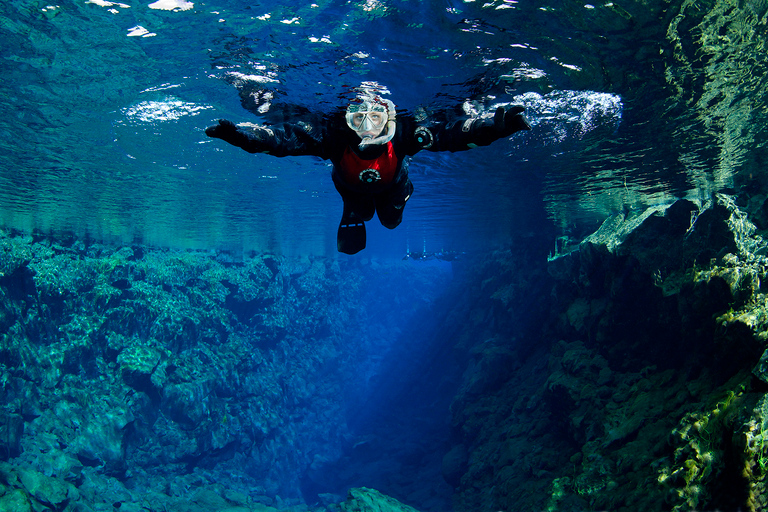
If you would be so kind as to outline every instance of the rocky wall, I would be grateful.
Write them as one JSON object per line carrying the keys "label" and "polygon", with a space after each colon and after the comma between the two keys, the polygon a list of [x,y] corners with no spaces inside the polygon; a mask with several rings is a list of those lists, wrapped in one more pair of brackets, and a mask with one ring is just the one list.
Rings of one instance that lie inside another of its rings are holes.
{"label": "rocky wall", "polygon": [[[206,500],[245,510],[302,505],[301,478],[312,467],[336,460],[347,447],[357,443],[346,422],[365,398],[369,380],[380,371],[389,349],[399,338],[392,319],[406,323],[414,315],[426,316],[445,275],[406,265],[358,264],[343,268],[337,260],[293,260],[265,255],[234,262],[227,254],[156,250],[139,246],[116,248],[74,239],[62,240],[0,232],[0,462],[0,510],[113,510],[113,505],[128,510],[170,510],[185,503],[202,503],[183,510],[212,510]],[[392,307],[386,316],[365,301],[370,294]],[[415,286],[405,295],[400,278]]]}
{"label": "rocky wall", "polygon": [[[767,320],[765,282],[768,246],[750,216],[761,226],[765,199],[738,200],[721,194],[711,204],[699,205],[684,200],[640,213],[616,215],[579,245],[538,265],[514,249],[496,253],[473,272],[482,286],[472,290],[466,325],[453,340],[470,356],[461,391],[452,404],[454,439],[443,460],[443,475],[455,488],[456,510],[634,511],[639,510],[762,510],[766,509],[765,478],[768,455],[764,440],[768,418],[765,344]],[[527,336],[520,336],[520,326],[527,326]]]}
{"label": "rocky wall", "polygon": [[[323,471],[340,471],[353,451],[373,446],[385,449],[382,438],[355,439],[346,420],[373,406],[362,403],[367,393],[397,388],[398,401],[419,378],[406,383],[386,376],[403,375],[403,362],[421,359],[424,386],[457,390],[450,406],[451,432],[428,448],[400,446],[389,449],[427,460],[443,440],[442,477],[454,490],[455,510],[765,510],[768,425],[765,270],[768,266],[766,198],[719,196],[707,205],[685,201],[609,218],[594,235],[548,260],[541,244],[526,240],[484,258],[456,263],[455,293],[434,301],[438,280],[423,267],[395,280],[404,269],[369,262],[344,268],[329,259],[296,261],[262,255],[236,263],[223,254],[157,251],[139,247],[110,248],[74,240],[54,242],[43,237],[3,236],[0,254],[0,389],[3,397],[0,428],[0,506],[15,510],[141,510],[270,510],[300,503],[301,474],[311,477],[320,491]],[[400,333],[408,313],[433,337],[430,346],[402,345],[388,361],[380,355]],[[339,497],[327,495],[323,506],[337,511]],[[393,500],[383,496],[365,507],[385,507]],[[380,315],[382,300],[401,314]],[[355,462],[376,466],[375,453]],[[418,483],[412,481],[407,493],[419,494]],[[357,496],[365,503],[378,493]],[[415,295],[404,296],[404,281]],[[456,384],[454,367],[464,372]]]}

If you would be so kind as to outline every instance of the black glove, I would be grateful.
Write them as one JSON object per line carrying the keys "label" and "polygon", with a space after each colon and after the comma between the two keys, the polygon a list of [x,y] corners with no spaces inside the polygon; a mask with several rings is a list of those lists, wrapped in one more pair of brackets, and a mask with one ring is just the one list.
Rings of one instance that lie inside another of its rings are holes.
{"label": "black glove", "polygon": [[233,145],[252,153],[266,152],[269,149],[265,142],[258,132],[248,133],[238,128],[237,124],[225,119],[220,119],[219,124],[209,127],[205,131],[206,135],[213,138],[219,138]]}
{"label": "black glove", "polygon": [[209,127],[205,131],[206,135],[213,138],[219,138],[228,142],[236,136],[238,128],[233,122],[225,119],[220,119],[219,124]]}
{"label": "black glove", "polygon": [[494,127],[499,133],[499,137],[507,137],[518,131],[525,130],[532,130],[525,117],[521,114],[526,110],[521,106],[514,106],[506,110],[502,107],[498,108],[494,116]]}
{"label": "black glove", "polygon": [[522,114],[524,107],[518,106],[514,106],[506,110],[502,107],[497,108],[492,121],[488,118],[482,118],[474,120],[468,137],[467,144],[469,147],[478,146],[486,146],[501,138],[507,137],[520,130],[530,130],[531,128]]}

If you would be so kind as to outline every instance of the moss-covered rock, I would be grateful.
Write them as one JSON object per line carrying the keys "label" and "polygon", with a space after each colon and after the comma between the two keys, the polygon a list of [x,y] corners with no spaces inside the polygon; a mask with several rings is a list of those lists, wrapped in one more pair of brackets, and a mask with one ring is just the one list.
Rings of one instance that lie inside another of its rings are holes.
{"label": "moss-covered rock", "polygon": [[21,443],[24,427],[23,417],[17,414],[10,413],[0,414],[0,453],[4,453],[6,458],[18,456],[21,452]]}
{"label": "moss-covered rock", "polygon": [[[19,489],[23,489],[28,495],[41,504],[57,509],[61,508],[68,503],[79,498],[79,492],[75,486],[70,483],[58,478],[48,476],[28,468],[15,467],[8,463],[0,462],[0,479],[16,490],[9,493],[14,501],[24,506],[25,501],[19,493]],[[31,503],[26,500],[26,504]]]}
{"label": "moss-covered rock", "polygon": [[6,493],[1,495],[0,496],[0,510],[18,512],[30,512],[33,510],[30,501],[25,492],[20,489],[13,489]]}
{"label": "moss-covered rock", "polygon": [[153,340],[148,340],[148,344],[134,343],[124,348],[117,357],[117,363],[120,367],[121,375],[127,384],[138,391],[148,392],[154,395],[158,392],[153,389],[152,375],[159,364],[164,354],[167,358],[167,353],[161,351]]}
{"label": "moss-covered rock", "polygon": [[[467,354],[484,352],[479,339],[494,339],[507,348],[513,373],[469,400],[460,393],[452,407],[455,428],[468,452],[466,468],[458,480],[456,502],[458,509],[496,509],[567,510],[760,509],[765,454],[761,418],[766,363],[759,357],[765,350],[766,315],[762,287],[767,260],[761,255],[764,245],[732,198],[720,195],[715,204],[701,208],[689,201],[611,220],[576,249],[549,262],[549,274],[558,278],[551,291],[550,315],[530,338],[512,343],[513,334],[497,325],[471,345]],[[494,318],[495,299],[492,290],[480,290],[470,299],[477,309],[469,317]],[[524,308],[529,296],[519,287],[518,296],[504,295],[510,310]],[[456,343],[463,347],[477,325],[456,334]],[[515,286],[497,277],[496,289],[514,290]],[[464,377],[465,388],[478,380],[469,370]],[[511,252],[494,255],[499,260],[515,259]]]}
{"label": "moss-covered rock", "polygon": [[385,495],[375,489],[363,488],[354,488],[350,490],[346,501],[340,504],[340,509],[344,512],[418,512],[414,508],[406,505],[391,497]]}

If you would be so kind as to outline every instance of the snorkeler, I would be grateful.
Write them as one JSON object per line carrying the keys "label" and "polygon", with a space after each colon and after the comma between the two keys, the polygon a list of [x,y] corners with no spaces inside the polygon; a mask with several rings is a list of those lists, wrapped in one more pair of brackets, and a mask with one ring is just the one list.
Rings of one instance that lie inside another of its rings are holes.
{"label": "snorkeler", "polygon": [[341,253],[354,254],[366,247],[365,221],[371,220],[375,211],[383,227],[393,229],[401,223],[404,208],[414,189],[408,175],[408,159],[421,150],[456,152],[490,144],[500,138],[509,136],[518,131],[531,129],[523,115],[525,109],[520,106],[498,107],[493,116],[454,116],[443,120],[429,119],[417,120],[415,116],[396,112],[394,104],[373,90],[361,86],[355,99],[342,111],[330,116],[299,115],[288,122],[259,126],[248,123],[238,125],[223,119],[205,130],[207,136],[220,139],[251,153],[267,153],[278,157],[312,155],[333,162],[332,179],[343,200],[343,212],[337,235],[337,248]]}

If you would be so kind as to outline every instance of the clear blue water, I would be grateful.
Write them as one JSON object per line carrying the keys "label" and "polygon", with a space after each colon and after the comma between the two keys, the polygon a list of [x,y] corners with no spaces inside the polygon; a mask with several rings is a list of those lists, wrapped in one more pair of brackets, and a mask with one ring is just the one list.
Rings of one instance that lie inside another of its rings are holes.
{"label": "clear blue water", "polygon": [[[52,5],[35,1],[4,2],[0,7],[3,81],[0,85],[0,222],[7,227],[76,234],[119,241],[142,241],[159,246],[269,251],[284,254],[332,254],[341,203],[331,183],[328,163],[310,157],[277,159],[266,155],[251,155],[205,137],[203,129],[219,118],[257,122],[256,116],[241,107],[232,80],[257,80],[273,94],[272,112],[289,103],[323,111],[339,106],[344,89],[371,80],[386,86],[399,109],[427,105],[453,107],[468,99],[484,97],[524,105],[534,130],[467,153],[417,155],[410,166],[416,190],[401,227],[392,233],[370,222],[370,254],[402,255],[409,251],[466,250],[504,245],[551,227],[567,233],[587,231],[612,212],[685,195],[703,195],[728,184],[733,168],[714,176],[712,169],[721,158],[693,115],[671,111],[660,49],[673,48],[673,41],[654,42],[654,20],[667,15],[659,6],[628,13],[618,6],[568,3],[537,6],[515,1],[397,1],[321,2],[289,6],[279,2],[117,2],[76,0]],[[690,143],[685,151],[667,146],[681,128]],[[673,115],[681,116],[682,128],[666,125]]]}
{"label": "clear blue water", "polygon": [[[326,111],[342,106],[345,90],[367,81],[385,85],[398,108],[413,110],[421,106],[452,108],[471,99],[479,110],[496,103],[524,105],[533,130],[464,153],[418,153],[409,167],[416,190],[407,207],[403,223],[393,232],[370,221],[367,250],[356,257],[338,256],[351,269],[364,258],[401,258],[409,252],[473,251],[511,245],[555,246],[555,240],[577,240],[594,230],[609,215],[686,197],[703,203],[716,191],[740,185],[764,185],[766,99],[765,8],[757,1],[737,11],[720,6],[707,12],[691,1],[617,3],[490,1],[319,0],[315,3],[200,1],[15,0],[0,3],[0,227],[111,242],[247,254],[255,250],[289,256],[336,255],[336,231],[343,206],[330,179],[330,164],[311,157],[283,158],[250,154],[204,135],[205,128],[223,117],[236,122],[260,122],[260,117],[242,108],[234,83],[257,82],[270,94],[270,115],[292,105]],[[436,493],[418,500],[422,510],[448,510],[451,492],[439,474],[439,459],[407,443],[447,436],[449,391],[432,389],[429,378],[441,372],[446,361],[417,362],[420,350],[440,348],[439,329],[449,313],[410,322],[419,293],[440,295],[400,276],[374,274],[360,279],[362,309],[376,311],[385,282],[396,313],[369,319],[369,324],[351,327],[347,346],[375,340],[349,369],[354,378],[376,375],[372,394],[345,398],[367,406],[345,418],[351,429],[402,447],[428,472],[393,483],[385,479],[400,474],[398,459],[382,457],[382,446],[363,439],[353,445],[352,478],[326,470],[296,474],[300,462],[284,456],[285,481],[279,491],[293,499],[312,499],[325,492],[344,492],[344,486],[366,484],[404,495],[418,493],[418,484]],[[307,355],[298,342],[275,357],[287,366]],[[286,424],[285,440],[302,439],[302,420]],[[416,426],[402,423],[418,411],[433,422]],[[404,384],[425,392],[410,403]],[[280,458],[292,445],[271,439]],[[371,328],[358,340],[355,329]],[[387,352],[386,371],[377,366]]]}

